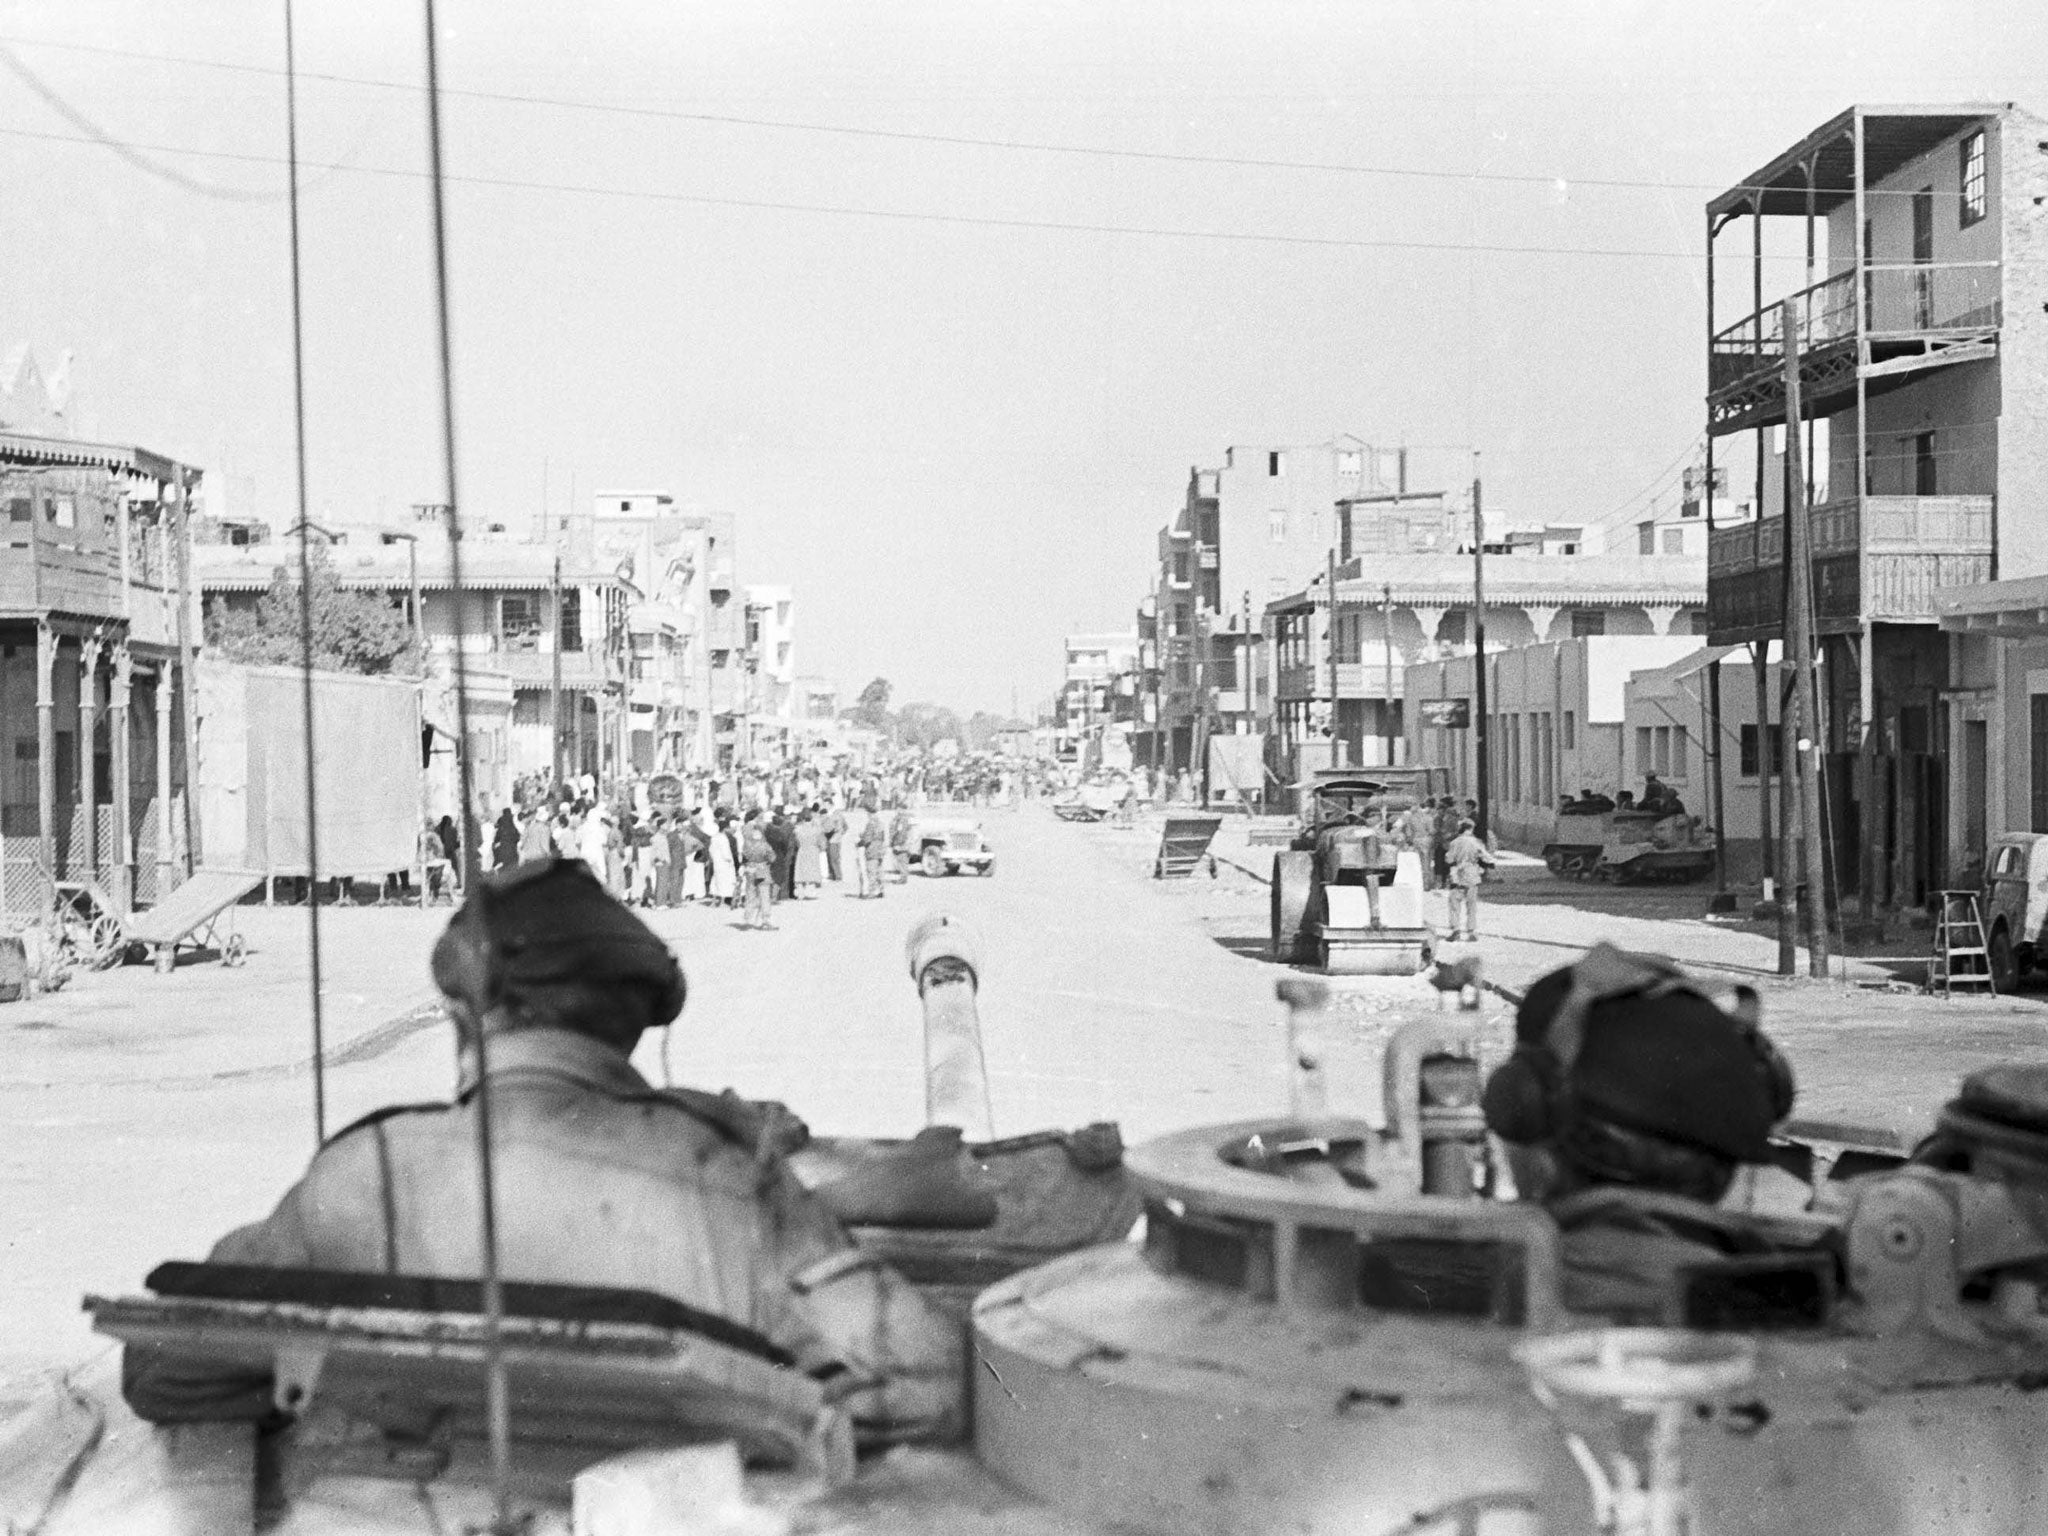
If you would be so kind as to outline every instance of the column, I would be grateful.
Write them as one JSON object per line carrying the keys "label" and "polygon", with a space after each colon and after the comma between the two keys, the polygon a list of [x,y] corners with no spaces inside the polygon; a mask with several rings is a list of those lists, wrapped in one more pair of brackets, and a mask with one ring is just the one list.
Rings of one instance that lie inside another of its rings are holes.
{"label": "column", "polygon": [[1684,609],[1674,606],[1652,606],[1646,610],[1652,624],[1654,634],[1661,636],[1670,635],[1673,631],[1673,626]]}
{"label": "column", "polygon": [[160,903],[175,884],[175,860],[172,839],[172,733],[171,726],[174,692],[172,663],[167,659],[157,661],[154,716],[157,826],[156,835],[156,876],[155,899]]}
{"label": "column", "polygon": [[57,648],[57,637],[49,625],[42,622],[37,629],[37,691],[39,851],[41,864],[47,878],[56,878],[55,842],[56,782],[54,715],[54,670]]}
{"label": "column", "polygon": [[1534,643],[1543,644],[1551,638],[1551,627],[1562,608],[1557,605],[1523,604],[1522,608],[1529,620],[1533,631]]}
{"label": "column", "polygon": [[85,881],[94,882],[98,877],[98,855],[96,793],[96,732],[98,712],[97,675],[104,642],[97,633],[81,640],[79,669],[78,782],[82,832],[77,874]]}
{"label": "column", "polygon": [[112,751],[112,820],[111,895],[119,911],[125,914],[132,910],[134,849],[130,821],[132,764],[130,746],[130,706],[133,671],[131,654],[125,640],[115,643],[110,701],[110,732]]}

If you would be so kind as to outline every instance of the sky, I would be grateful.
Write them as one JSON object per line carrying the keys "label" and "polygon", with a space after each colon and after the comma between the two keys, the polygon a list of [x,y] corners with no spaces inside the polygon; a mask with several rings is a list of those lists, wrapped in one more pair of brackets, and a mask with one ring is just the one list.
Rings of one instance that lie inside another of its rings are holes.
{"label": "sky", "polygon": [[[1718,0],[1713,4],[1068,0],[694,0],[694,4],[441,0],[439,14],[459,489],[466,520],[522,526],[605,488],[653,488],[737,519],[740,580],[796,587],[798,666],[854,692],[883,675],[898,699],[1026,713],[1058,686],[1064,633],[1128,627],[1192,467],[1217,465],[1229,444],[1408,443],[1414,484],[1464,485],[1479,451],[1490,522],[1629,521],[1671,488],[1702,429],[1705,201],[1853,102],[2008,101],[2048,108],[2048,8],[2033,0]],[[0,353],[26,342],[49,370],[69,351],[85,429],[202,465],[234,511],[294,520],[284,0],[0,0]],[[309,503],[316,517],[389,517],[443,497],[421,14],[417,0],[300,3],[295,17]],[[1774,248],[1773,289],[1797,277],[1790,244]]]}

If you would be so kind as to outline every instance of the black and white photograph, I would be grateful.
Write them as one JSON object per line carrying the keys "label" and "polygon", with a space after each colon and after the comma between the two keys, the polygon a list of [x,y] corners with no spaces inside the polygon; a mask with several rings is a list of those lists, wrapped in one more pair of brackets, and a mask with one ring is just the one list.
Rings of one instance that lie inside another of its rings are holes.
{"label": "black and white photograph", "polygon": [[2048,701],[2048,9],[2033,0],[350,0],[0,0],[0,1534],[38,1536],[2048,1536]]}

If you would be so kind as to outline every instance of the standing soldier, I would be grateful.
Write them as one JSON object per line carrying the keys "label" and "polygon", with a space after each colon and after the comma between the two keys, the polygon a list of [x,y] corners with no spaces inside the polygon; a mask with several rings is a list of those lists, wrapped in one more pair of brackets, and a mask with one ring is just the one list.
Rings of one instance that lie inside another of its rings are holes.
{"label": "standing soldier", "polygon": [[1449,908],[1452,941],[1474,941],[1476,937],[1478,903],[1477,892],[1487,870],[1495,865],[1495,858],[1475,834],[1473,821],[1463,818],[1458,825],[1458,834],[1445,851],[1449,870]]}
{"label": "standing soldier", "polygon": [[864,899],[871,897],[878,899],[884,895],[882,878],[883,860],[888,840],[880,811],[870,810],[866,815],[857,842],[861,859],[859,896]]}
{"label": "standing soldier", "polygon": [[1404,824],[1409,844],[1417,853],[1424,889],[1434,889],[1438,883],[1437,868],[1441,853],[1438,837],[1436,813],[1432,801],[1425,796],[1405,814]]}

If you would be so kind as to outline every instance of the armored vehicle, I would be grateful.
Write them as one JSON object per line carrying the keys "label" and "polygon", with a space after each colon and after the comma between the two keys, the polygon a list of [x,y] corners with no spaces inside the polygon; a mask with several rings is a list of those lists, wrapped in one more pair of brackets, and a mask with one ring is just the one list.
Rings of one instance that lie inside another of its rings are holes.
{"label": "armored vehicle", "polygon": [[1549,872],[1568,878],[1627,883],[1655,881],[1685,882],[1704,878],[1713,868],[1716,847],[1712,833],[1699,818],[1682,813],[1662,815],[1623,808],[1597,811],[1560,810],[1552,838],[1542,851]]}

